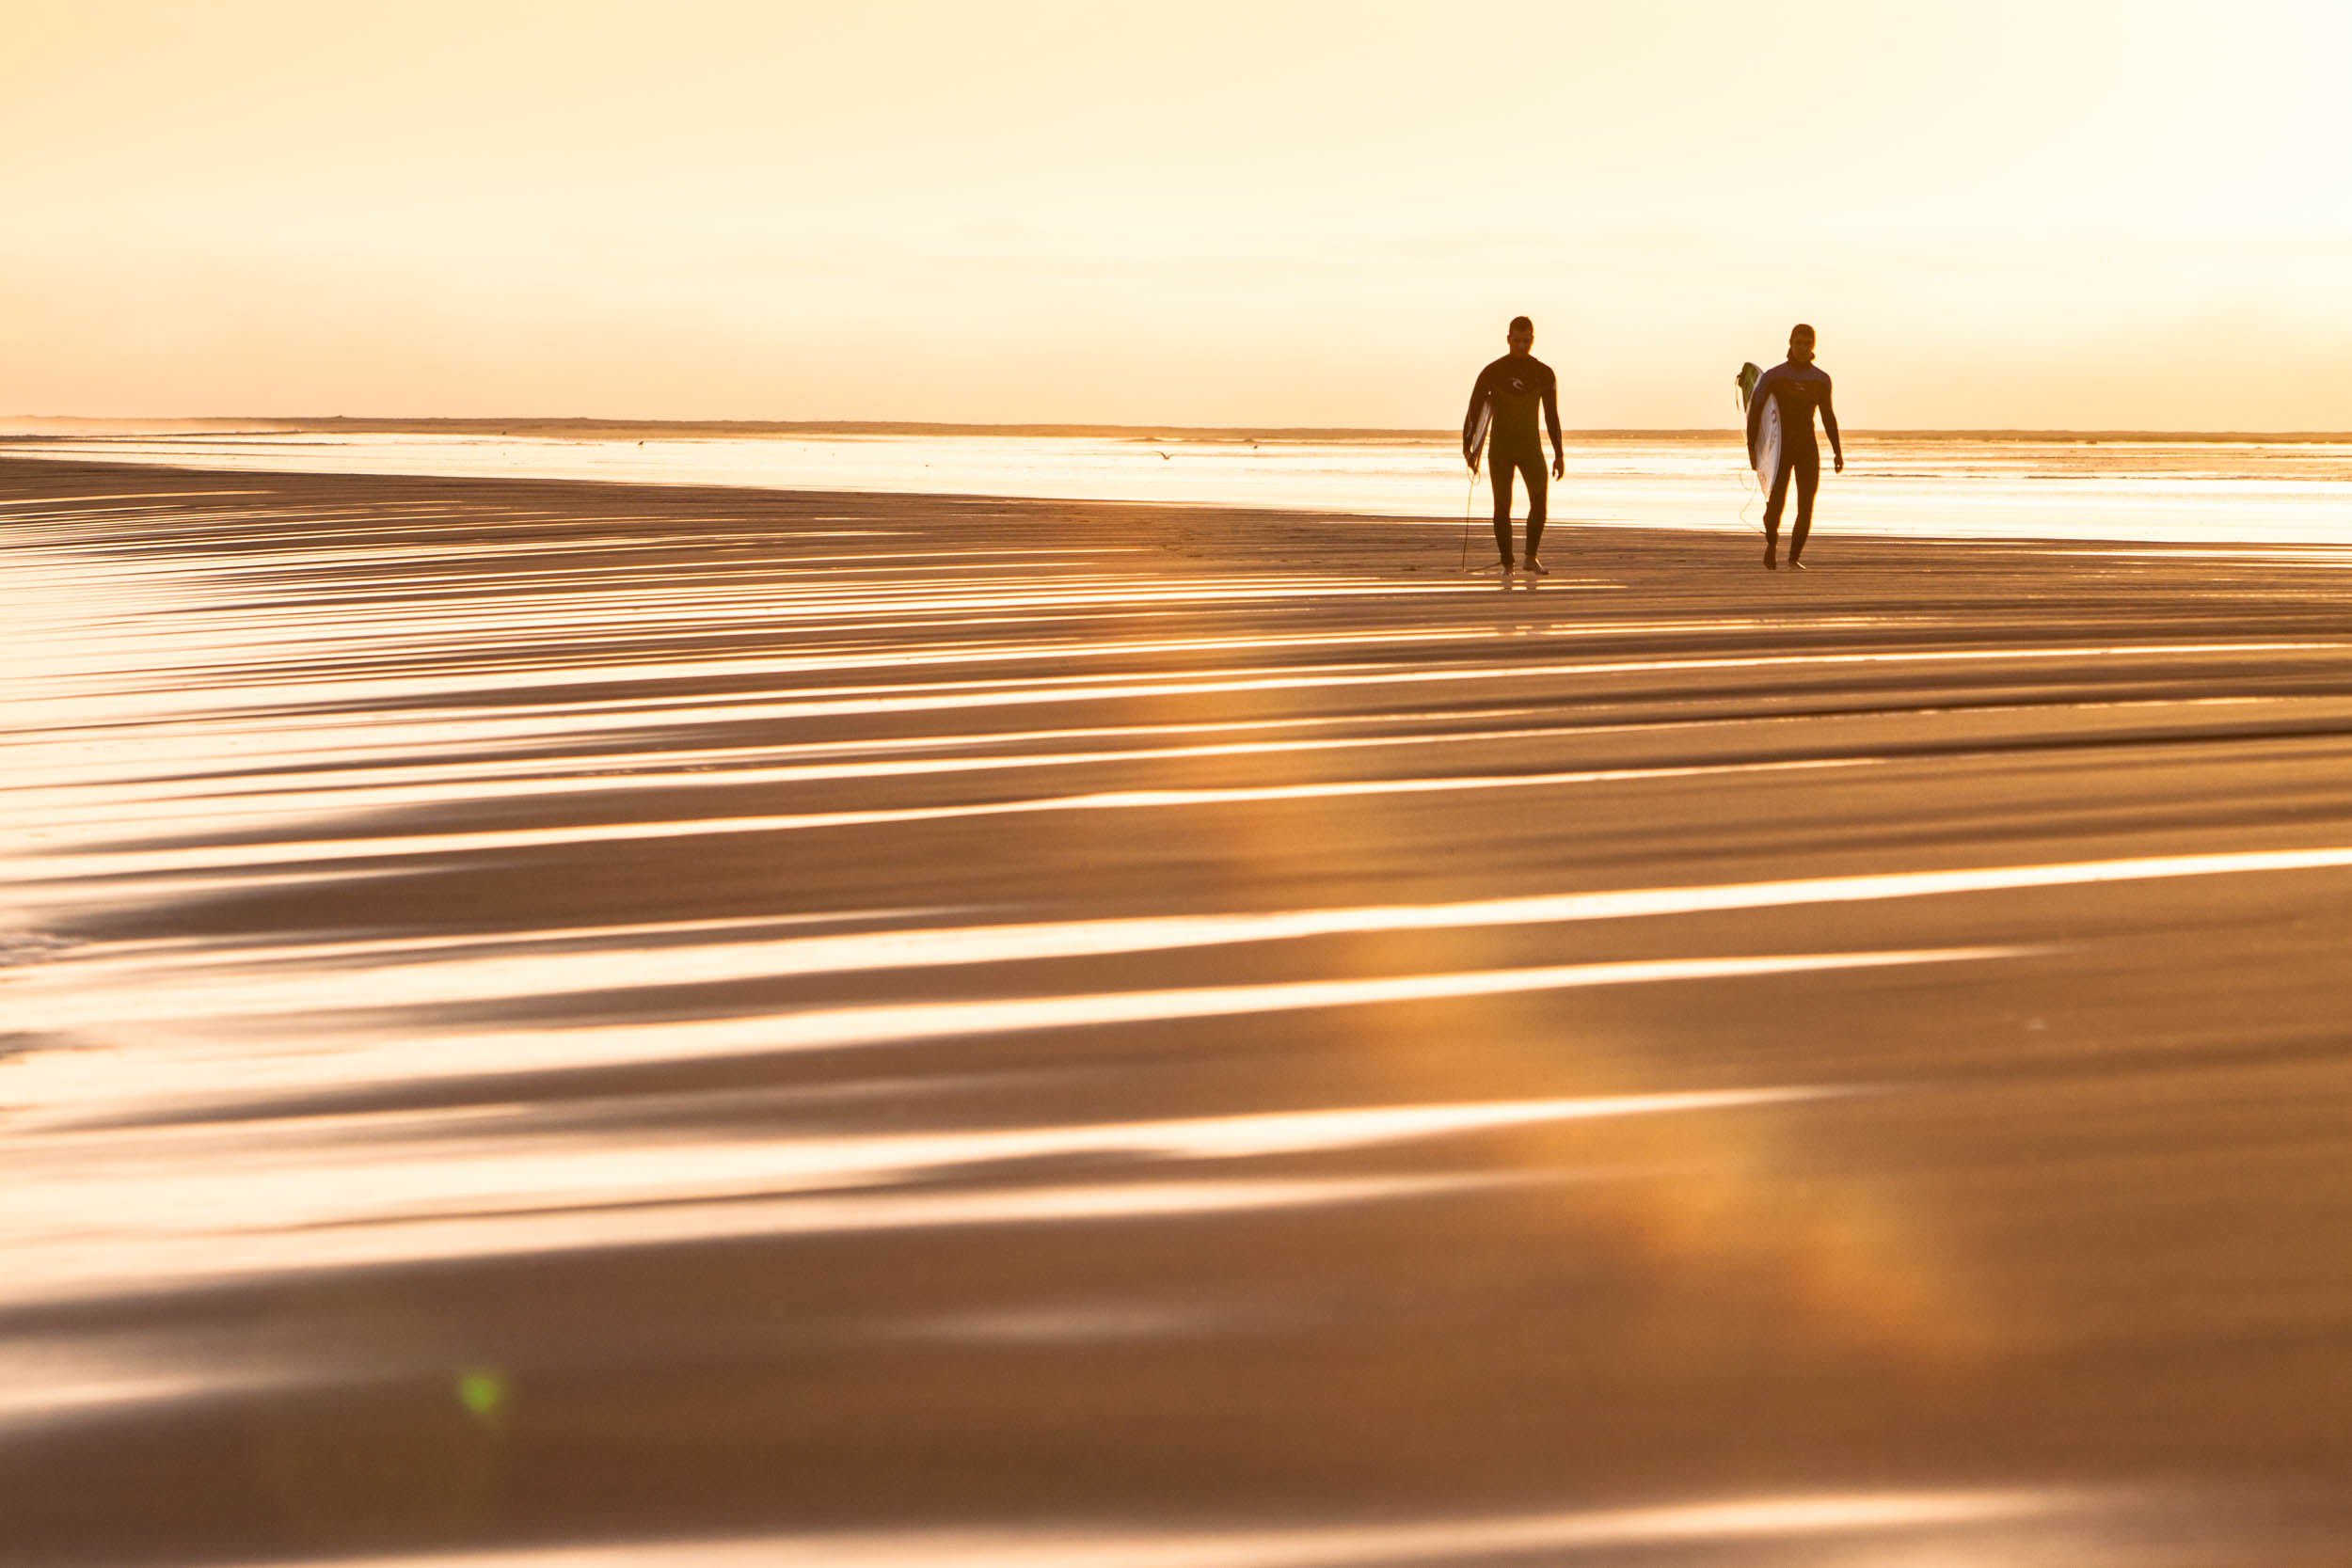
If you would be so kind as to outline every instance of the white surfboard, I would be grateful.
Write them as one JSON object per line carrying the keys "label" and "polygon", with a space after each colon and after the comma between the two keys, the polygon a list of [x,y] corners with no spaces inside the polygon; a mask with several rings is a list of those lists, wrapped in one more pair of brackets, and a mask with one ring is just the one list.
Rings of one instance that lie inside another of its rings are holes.
{"label": "white surfboard", "polygon": [[1768,398],[1759,420],[1755,459],[1755,469],[1761,491],[1769,498],[1778,474],[1781,460],[1782,426],[1778,399]]}
{"label": "white surfboard", "polygon": [[1480,468],[1485,446],[1493,415],[1492,398],[1482,402],[1464,439],[1464,455],[1474,474]]}
{"label": "white surfboard", "polygon": [[[1778,472],[1781,452],[1782,434],[1778,400],[1769,399],[1759,419],[1754,467],[1760,487],[1768,498]],[[1744,414],[1750,407],[1756,389],[1765,372],[1753,361],[1743,363],[1735,376],[1739,405]]]}

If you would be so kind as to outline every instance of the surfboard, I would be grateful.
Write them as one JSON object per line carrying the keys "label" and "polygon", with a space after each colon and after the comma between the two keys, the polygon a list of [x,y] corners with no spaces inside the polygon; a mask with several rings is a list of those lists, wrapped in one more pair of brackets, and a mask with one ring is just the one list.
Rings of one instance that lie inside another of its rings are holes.
{"label": "surfboard", "polygon": [[1782,441],[1782,426],[1778,399],[1767,401],[1759,421],[1755,457],[1755,469],[1760,488],[1769,497],[1777,477],[1780,465]]}
{"label": "surfboard", "polygon": [[1493,409],[1492,400],[1489,398],[1482,402],[1465,436],[1464,445],[1464,455],[1474,474],[1479,470],[1487,434],[1492,420]]}
{"label": "surfboard", "polygon": [[[1768,497],[1777,475],[1781,454],[1782,434],[1778,399],[1768,401],[1759,420],[1753,466],[1760,487]],[[1744,412],[1750,407],[1756,387],[1764,372],[1755,362],[1745,362],[1735,377],[1740,407]]]}

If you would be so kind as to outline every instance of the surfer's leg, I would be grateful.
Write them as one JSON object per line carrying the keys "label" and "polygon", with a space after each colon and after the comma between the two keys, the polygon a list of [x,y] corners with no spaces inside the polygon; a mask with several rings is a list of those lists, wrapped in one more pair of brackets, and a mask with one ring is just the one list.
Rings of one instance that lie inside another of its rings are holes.
{"label": "surfer's leg", "polygon": [[1489,449],[1488,457],[1493,501],[1493,528],[1501,563],[1506,567],[1514,564],[1511,525],[1512,480],[1515,460],[1512,453],[1499,446]]}
{"label": "surfer's leg", "polygon": [[1764,553],[1764,562],[1768,569],[1777,569],[1777,547],[1780,520],[1789,483],[1792,467],[1788,454],[1784,453],[1779,461],[1769,494],[1763,518],[1767,543]]}
{"label": "surfer's leg", "polygon": [[1809,534],[1814,506],[1820,482],[1820,456],[1818,448],[1808,448],[1790,454],[1789,466],[1794,468],[1797,496],[1797,509],[1791,531],[1789,559],[1793,564],[1801,555]]}
{"label": "surfer's leg", "polygon": [[1527,485],[1529,503],[1524,558],[1533,563],[1536,559],[1540,541],[1548,516],[1548,473],[1539,451],[1520,454],[1518,461]]}

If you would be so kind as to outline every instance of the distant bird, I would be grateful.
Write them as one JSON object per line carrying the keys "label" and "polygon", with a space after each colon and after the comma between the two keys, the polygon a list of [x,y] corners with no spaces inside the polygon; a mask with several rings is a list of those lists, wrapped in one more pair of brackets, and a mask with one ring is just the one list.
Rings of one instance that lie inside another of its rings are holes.
{"label": "distant bird", "polygon": [[1154,449],[1157,454],[1161,456],[1164,461],[1171,460],[1169,454],[1165,451]]}

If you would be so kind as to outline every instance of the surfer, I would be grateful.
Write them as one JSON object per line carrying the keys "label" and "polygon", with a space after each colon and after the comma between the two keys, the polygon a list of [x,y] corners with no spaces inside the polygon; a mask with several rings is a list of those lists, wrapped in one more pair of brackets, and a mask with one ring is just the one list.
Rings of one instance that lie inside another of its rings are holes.
{"label": "surfer", "polygon": [[1554,371],[1531,356],[1534,331],[1529,317],[1518,316],[1507,326],[1508,353],[1481,371],[1471,393],[1463,431],[1464,456],[1474,473],[1478,467],[1483,436],[1493,496],[1493,527],[1502,573],[1514,571],[1511,515],[1514,471],[1525,477],[1529,499],[1524,570],[1533,577],[1548,574],[1537,553],[1547,516],[1548,484],[1535,415],[1539,403],[1554,453],[1549,476],[1565,477],[1565,459]]}
{"label": "surfer", "polygon": [[1800,557],[1808,537],[1820,476],[1820,454],[1814,433],[1814,413],[1817,408],[1834,451],[1834,472],[1842,473],[1843,464],[1838,424],[1832,405],[1832,378],[1813,363],[1817,333],[1810,325],[1799,324],[1791,329],[1787,360],[1764,372],[1756,383],[1747,408],[1746,437],[1750,464],[1756,463],[1760,427],[1769,402],[1779,405],[1780,456],[1771,482],[1763,523],[1767,538],[1763,562],[1767,570],[1778,570],[1777,549],[1779,524],[1792,473],[1797,492],[1797,510],[1791,531],[1788,564],[1792,569],[1804,570]]}

